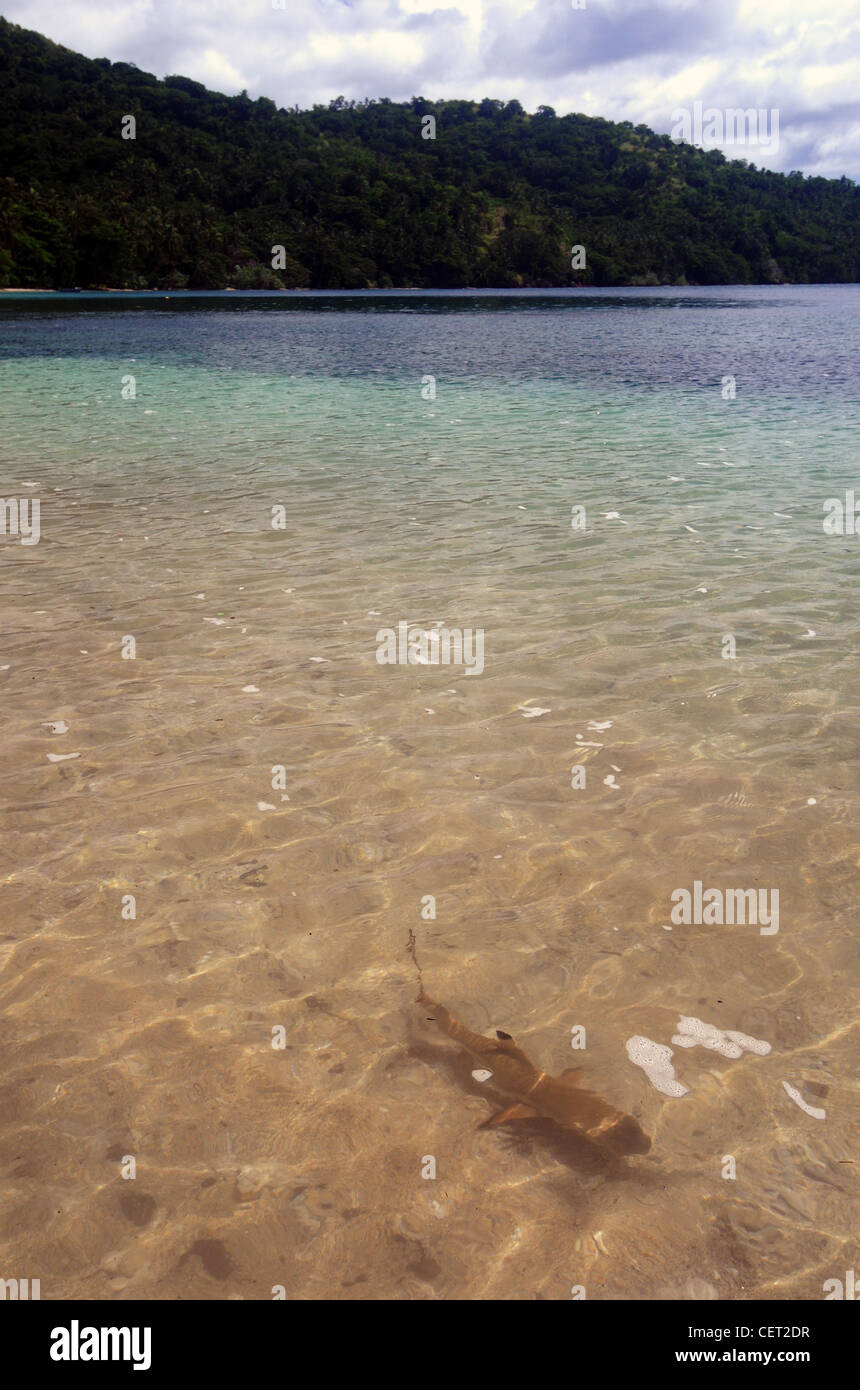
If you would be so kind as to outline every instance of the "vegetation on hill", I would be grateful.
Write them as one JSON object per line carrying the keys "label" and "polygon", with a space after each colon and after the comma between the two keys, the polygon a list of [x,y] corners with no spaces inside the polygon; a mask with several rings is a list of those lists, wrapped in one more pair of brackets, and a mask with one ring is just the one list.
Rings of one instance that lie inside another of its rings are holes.
{"label": "vegetation on hill", "polygon": [[[268,98],[226,97],[180,75],[159,80],[129,64],[87,59],[0,18],[0,286],[257,287],[487,287],[642,284],[859,281],[860,277],[860,190],[852,181],[770,173],[629,124],[578,115],[559,117],[547,106],[529,116],[517,101],[339,100],[308,110],[280,109]],[[572,246],[585,246],[586,267],[571,269]],[[136,139],[122,138],[123,117],[135,117]],[[435,139],[422,138],[426,115],[436,118]],[[274,246],[284,248],[273,270]]]}

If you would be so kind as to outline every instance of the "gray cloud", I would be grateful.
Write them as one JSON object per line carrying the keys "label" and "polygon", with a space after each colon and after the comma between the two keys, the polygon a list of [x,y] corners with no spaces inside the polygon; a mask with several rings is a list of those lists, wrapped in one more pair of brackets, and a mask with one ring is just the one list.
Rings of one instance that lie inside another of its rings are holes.
{"label": "gray cloud", "polygon": [[526,69],[531,77],[553,77],[631,61],[707,53],[731,30],[733,8],[706,8],[697,2],[682,5],[629,3],[609,9],[596,7],[579,11],[572,10],[569,0],[547,0],[533,11],[507,23],[503,6],[484,9],[486,28],[481,53],[487,71],[516,77]]}

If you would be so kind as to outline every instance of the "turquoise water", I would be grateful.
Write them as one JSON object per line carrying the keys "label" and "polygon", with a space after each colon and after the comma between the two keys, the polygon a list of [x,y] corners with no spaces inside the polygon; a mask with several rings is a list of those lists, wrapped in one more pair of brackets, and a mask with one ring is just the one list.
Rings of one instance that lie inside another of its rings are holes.
{"label": "turquoise water", "polygon": [[[39,544],[0,537],[5,612],[0,662],[7,712],[7,910],[0,950],[0,1049],[12,1099],[0,1126],[0,1155],[33,1149],[26,1171],[15,1170],[6,1241],[48,1296],[262,1297],[273,1282],[299,1297],[563,1297],[580,1282],[592,1297],[820,1297],[822,1281],[850,1269],[851,1039],[855,958],[858,536],[824,534],[824,502],[856,489],[858,287],[788,287],[650,291],[328,295],[0,296],[0,457],[3,497],[41,500]],[[599,1161],[473,1129],[488,1112],[483,1091],[413,1015],[414,971],[403,945],[414,926],[427,989],[474,1029],[505,1028],[549,1071],[569,1065],[571,1027],[587,1028],[586,1083],[638,1117],[655,1142],[621,1177]],[[754,1036],[772,1050],[736,1059],[675,1045],[682,1099],[657,1091],[624,1049],[631,1035],[670,1045],[681,1015]],[[484,671],[379,665],[377,632],[402,620],[484,632]],[[694,882],[780,892],[780,931],[670,924],[671,893]],[[146,1205],[130,1209],[112,1152],[144,1154]],[[436,1153],[444,1184],[421,1180],[419,1159]],[[810,1117],[786,1095],[783,1080],[828,1117]],[[737,1183],[719,1178],[724,1153],[738,1157]],[[28,1213],[44,1199],[47,1220],[34,1232]],[[119,915],[125,893],[138,897],[136,919]],[[274,1025],[287,1028],[289,1048],[270,1048]]]}

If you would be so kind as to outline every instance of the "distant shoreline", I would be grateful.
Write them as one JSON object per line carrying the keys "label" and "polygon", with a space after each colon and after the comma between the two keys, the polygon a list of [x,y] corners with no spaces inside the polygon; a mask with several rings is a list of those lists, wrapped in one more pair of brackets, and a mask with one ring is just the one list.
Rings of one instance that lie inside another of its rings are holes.
{"label": "distant shoreline", "polygon": [[834,284],[843,285],[860,283],[856,281],[778,281],[670,283],[648,284],[628,282],[612,285],[577,285],[463,286],[418,286],[342,288],[334,289],[306,287],[241,290],[233,286],[179,289],[116,287],[78,287],[66,289],[52,289],[41,287],[0,287],[0,294],[66,295],[102,293],[106,294],[159,295],[165,297],[228,293],[265,295],[376,294],[419,293],[514,293],[524,291],[555,292],[573,290],[592,292],[627,289],[665,290],[760,288],[770,288]]}

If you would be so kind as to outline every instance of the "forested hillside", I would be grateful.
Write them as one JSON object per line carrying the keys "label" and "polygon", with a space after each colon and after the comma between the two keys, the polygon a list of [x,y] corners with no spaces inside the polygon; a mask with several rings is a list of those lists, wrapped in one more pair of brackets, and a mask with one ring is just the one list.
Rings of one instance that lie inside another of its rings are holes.
{"label": "forested hillside", "polygon": [[[772,174],[631,125],[577,115],[559,117],[547,106],[529,116],[516,101],[338,101],[306,111],[279,108],[267,98],[225,97],[179,75],[160,80],[128,64],[84,58],[0,18],[0,286],[257,287],[433,287],[598,284],[860,281],[860,191],[852,181]],[[586,268],[571,270],[572,245],[585,246]],[[436,120],[436,139],[422,139],[422,116]],[[122,139],[123,117],[135,117],[136,139]],[[272,247],[284,246],[283,266],[272,270]]]}

